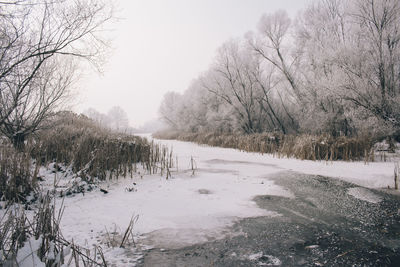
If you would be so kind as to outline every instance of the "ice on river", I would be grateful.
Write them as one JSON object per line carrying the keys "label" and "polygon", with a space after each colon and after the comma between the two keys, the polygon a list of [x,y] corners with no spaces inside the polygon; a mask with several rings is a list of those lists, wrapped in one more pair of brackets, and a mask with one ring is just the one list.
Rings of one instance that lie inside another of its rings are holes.
{"label": "ice on river", "polygon": [[[335,177],[368,187],[387,187],[392,181],[393,163],[371,163],[366,165],[362,162],[318,162],[276,158],[270,155],[243,152],[231,149],[217,148],[176,141],[159,141],[171,148],[178,161],[178,172],[173,172],[173,178],[168,180],[161,176],[137,175],[133,178],[120,179],[108,185],[108,195],[97,191],[88,193],[84,196],[78,195],[65,200],[66,207],[62,223],[63,232],[66,238],[80,244],[89,245],[104,241],[109,233],[116,232],[123,233],[133,215],[139,215],[139,219],[134,227],[134,233],[142,236],[143,243],[154,246],[172,248],[225,237],[233,234],[225,229],[241,218],[260,216],[278,216],[280,215],[260,208],[251,200],[258,195],[276,195],[290,198],[294,197],[290,191],[273,183],[268,177],[281,171],[291,171]],[[348,192],[358,198],[366,193],[355,189]],[[129,192],[125,189],[133,186],[134,181],[137,191]],[[193,157],[196,168],[193,176],[191,162]]]}

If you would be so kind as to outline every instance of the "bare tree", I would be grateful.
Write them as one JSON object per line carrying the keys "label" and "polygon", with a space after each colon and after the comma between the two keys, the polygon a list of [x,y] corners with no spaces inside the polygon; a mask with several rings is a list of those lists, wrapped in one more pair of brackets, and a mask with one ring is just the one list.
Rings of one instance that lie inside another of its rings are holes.
{"label": "bare tree", "polygon": [[40,129],[41,123],[60,103],[69,92],[77,67],[71,68],[72,62],[71,58],[87,60],[95,66],[100,66],[106,42],[101,39],[101,31],[105,23],[112,18],[112,8],[100,1],[94,0],[90,1],[78,0],[69,2],[61,0],[33,0],[29,1],[17,1],[10,3],[0,3],[0,131],[11,139],[15,146],[21,146],[28,135]]}
{"label": "bare tree", "polygon": [[314,114],[322,114],[336,130],[342,131],[346,134],[351,133],[349,130],[351,121],[359,117],[363,122],[358,123],[370,127],[372,125],[365,125],[365,120],[372,116],[392,127],[399,129],[400,125],[400,109],[398,104],[400,100],[400,55],[399,51],[400,35],[400,3],[395,0],[376,1],[372,0],[365,1],[357,0],[348,1],[338,0],[324,0],[308,8],[304,14],[297,39],[305,59],[302,69],[307,71],[307,85],[314,104]]}
{"label": "bare tree", "polygon": [[199,79],[197,79],[192,81],[192,82],[188,88],[182,96],[182,110],[179,114],[181,115],[179,119],[181,126],[185,131],[196,132],[203,131],[207,129],[207,114],[214,111],[211,108],[211,103],[213,99],[209,97],[209,93],[205,90],[201,83]]}
{"label": "bare tree", "polygon": [[259,36],[260,37],[255,40],[250,39],[249,43],[254,50],[266,60],[275,66],[284,76],[290,85],[294,95],[299,100],[303,99],[295,73],[295,65],[297,58],[296,56],[290,58],[284,46],[285,41],[288,37],[291,21],[286,12],[286,11],[281,10],[271,14],[266,14],[262,16],[258,24]]}
{"label": "bare tree", "polygon": [[307,94],[307,103],[306,108],[303,108],[303,115],[301,119],[301,125],[303,129],[313,129],[314,132],[328,132],[334,135],[340,134],[349,135],[354,132],[351,125],[354,116],[348,116],[351,114],[349,105],[346,104],[341,92],[340,87],[345,79],[340,69],[335,62],[339,57],[343,57],[346,53],[347,62],[350,58],[346,52],[354,36],[351,30],[351,24],[349,4],[350,1],[334,0],[323,0],[310,5],[299,17],[296,29],[296,38],[297,50],[301,52],[301,57],[297,67],[301,69],[303,81],[302,85],[303,89],[303,94]]}
{"label": "bare tree", "polygon": [[370,0],[361,1],[355,0],[355,11],[352,15],[355,22],[354,29],[354,34],[358,37],[353,43],[349,53],[354,56],[346,57],[339,57],[337,62],[346,77],[346,82],[342,87],[347,91],[344,95],[345,99],[350,101],[357,106],[361,107],[395,128],[400,130],[400,108],[399,106],[400,96],[400,3],[396,0],[384,0],[380,1]]}
{"label": "bare tree", "polygon": [[[280,74],[282,78],[280,82],[279,87],[275,90],[280,101],[280,105],[288,120],[292,131],[297,132],[298,128],[298,120],[294,114],[299,113],[304,106],[305,102],[305,97],[300,83],[298,63],[300,56],[295,49],[291,49],[289,43],[293,43],[293,36],[290,36],[291,20],[285,11],[281,10],[271,14],[266,14],[262,16],[258,24],[258,32],[256,35],[252,34],[247,35],[247,39],[248,43],[255,53],[259,55],[268,65],[272,65],[276,71]],[[279,123],[275,115],[274,120],[279,124],[279,128],[284,132],[288,131],[286,130],[283,123]],[[273,111],[268,107],[271,113]],[[268,105],[268,102],[263,102]]]}
{"label": "bare tree", "polygon": [[[70,65],[60,64],[51,60],[47,60],[37,72],[34,79],[26,86],[24,92],[18,96],[18,101],[9,116],[5,117],[1,128],[1,132],[10,139],[16,148],[22,148],[25,137],[46,126],[43,122],[53,115],[53,111],[57,109],[64,102],[63,100],[69,96],[68,92],[73,81],[74,75]],[[20,77],[16,76],[14,84],[15,88],[9,88],[11,93],[15,93],[13,89],[22,87]]]}
{"label": "bare tree", "polygon": [[178,93],[173,92],[169,92],[164,95],[164,96],[159,109],[159,113],[161,120],[171,127],[175,129],[180,128],[180,122],[179,115],[180,111],[182,108],[182,97],[183,96]]}
{"label": "bare tree", "polygon": [[[258,97],[257,101],[258,100],[261,108],[270,119],[266,122],[269,123],[269,130],[279,130],[284,134],[288,133],[288,130],[281,112],[279,112],[275,104],[276,100],[276,94],[280,94],[277,92],[274,96],[273,91],[279,84],[279,80],[274,79],[275,67],[273,66],[262,66],[261,61],[262,60],[258,60],[254,66],[250,71],[254,80],[258,86],[261,92]],[[289,117],[291,120],[295,120],[293,118]],[[294,125],[290,125],[294,128]]]}
{"label": "bare tree", "polygon": [[83,112],[84,115],[91,119],[100,126],[104,128],[108,127],[110,122],[109,123],[109,119],[107,115],[100,112],[93,108],[89,108]]}
{"label": "bare tree", "polygon": [[243,43],[238,40],[232,40],[226,43],[221,47],[214,67],[207,79],[203,79],[203,85],[206,89],[225,101],[229,105],[233,108],[234,114],[236,114],[241,129],[246,133],[262,132],[262,124],[260,120],[262,117],[258,116],[260,111],[259,103],[256,100],[259,93],[259,87],[254,79],[252,71],[257,63],[251,52],[243,46]]}
{"label": "bare tree", "polygon": [[119,106],[114,106],[108,111],[107,115],[111,128],[118,131],[122,131],[126,130],[129,126],[129,121],[127,113]]}

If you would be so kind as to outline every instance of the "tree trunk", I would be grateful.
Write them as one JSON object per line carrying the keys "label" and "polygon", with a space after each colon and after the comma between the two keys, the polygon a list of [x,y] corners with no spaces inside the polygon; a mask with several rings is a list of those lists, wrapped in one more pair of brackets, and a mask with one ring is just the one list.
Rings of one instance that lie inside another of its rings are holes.
{"label": "tree trunk", "polygon": [[20,151],[24,150],[25,144],[25,137],[26,137],[25,133],[15,133],[12,140],[14,148]]}

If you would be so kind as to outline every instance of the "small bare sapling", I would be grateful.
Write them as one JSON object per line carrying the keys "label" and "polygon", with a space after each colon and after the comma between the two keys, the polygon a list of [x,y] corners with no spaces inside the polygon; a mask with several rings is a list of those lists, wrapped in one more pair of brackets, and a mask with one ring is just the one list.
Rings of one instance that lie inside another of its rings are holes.
{"label": "small bare sapling", "polygon": [[197,169],[197,165],[195,159],[194,160],[193,156],[191,156],[190,163],[191,170],[192,172],[192,176],[196,175],[195,174],[195,170]]}
{"label": "small bare sapling", "polygon": [[395,190],[398,190],[398,181],[400,173],[400,169],[399,162],[397,162],[396,164],[395,162],[394,174],[394,178]]}

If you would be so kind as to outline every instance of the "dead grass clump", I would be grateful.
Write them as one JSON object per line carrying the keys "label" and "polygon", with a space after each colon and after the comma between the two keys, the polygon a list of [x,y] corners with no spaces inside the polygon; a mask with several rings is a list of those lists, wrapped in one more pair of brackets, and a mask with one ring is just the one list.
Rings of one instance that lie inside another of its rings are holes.
{"label": "dead grass clump", "polygon": [[88,249],[79,247],[64,239],[60,230],[60,223],[62,216],[64,210],[62,206],[57,210],[49,193],[38,198],[40,201],[33,217],[28,215],[22,206],[16,205],[10,206],[1,219],[0,224],[0,266],[56,266],[54,267],[69,265],[74,262],[76,266],[93,266],[105,266],[105,262],[101,250],[95,249],[95,253],[91,253]]}
{"label": "dead grass clump", "polygon": [[134,238],[133,228],[139,218],[139,215],[133,215],[130,220],[129,224],[125,231],[122,234],[122,232],[115,224],[114,230],[110,232],[107,228],[105,230],[104,239],[102,242],[106,244],[108,248],[117,248],[115,247],[123,248],[128,245],[129,246],[133,245],[134,247],[136,244]]}
{"label": "dead grass clump", "polygon": [[368,161],[374,160],[370,157],[372,148],[372,142],[369,138],[363,137],[355,137],[351,138],[347,137],[333,137],[329,135],[324,135],[316,136],[303,134],[305,135],[293,136],[285,136],[285,141],[279,149],[279,154],[288,157],[293,157],[304,160],[342,160],[346,161],[366,159]]}
{"label": "dead grass clump", "polygon": [[10,142],[5,142],[0,145],[0,199],[15,202],[25,201],[27,197],[33,190],[36,186],[36,179],[37,169],[32,169],[32,161],[30,156],[28,153],[21,151],[16,151]]}
{"label": "dead grass clump", "polygon": [[236,137],[237,143],[237,148],[244,151],[253,152],[267,153],[274,154],[278,152],[279,145],[282,138],[278,133],[257,133],[259,134],[244,135],[240,135]]}
{"label": "dead grass clump", "polygon": [[88,182],[92,182],[95,179],[104,180],[107,178],[132,176],[137,170],[137,164],[141,164],[148,172],[153,173],[161,169],[154,166],[159,164],[161,159],[161,153],[159,153],[162,148],[153,143],[149,143],[146,139],[135,136],[113,132],[99,127],[86,117],[68,112],[64,112],[56,117],[53,128],[41,132],[35,140],[36,143],[34,148],[31,152],[31,156],[43,165],[53,162],[59,163],[72,167],[73,172],[78,174],[81,178]]}
{"label": "dead grass clump", "polygon": [[224,135],[220,137],[222,138],[221,139],[222,147],[227,148],[236,148],[238,141],[238,137],[235,135]]}

